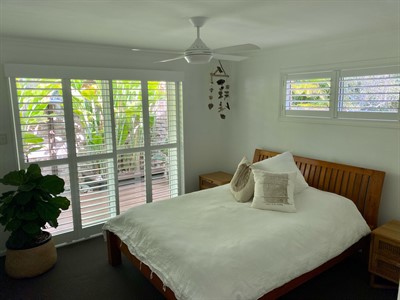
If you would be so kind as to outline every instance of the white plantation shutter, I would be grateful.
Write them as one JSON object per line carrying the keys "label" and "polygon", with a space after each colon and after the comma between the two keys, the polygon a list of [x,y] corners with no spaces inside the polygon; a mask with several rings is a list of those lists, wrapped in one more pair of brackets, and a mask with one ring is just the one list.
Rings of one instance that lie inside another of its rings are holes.
{"label": "white plantation shutter", "polygon": [[135,206],[146,203],[146,195],[145,172],[145,167],[144,154],[143,150],[138,152],[122,154],[118,155],[118,177],[119,197],[119,201],[120,213],[124,212],[128,209]]}
{"label": "white plantation shutter", "polygon": [[300,74],[288,75],[285,81],[285,105],[284,109],[287,115],[316,116],[329,116],[331,113],[331,92],[333,73],[331,72],[327,72],[325,73]]}
{"label": "white plantation shutter", "polygon": [[[59,226],[55,229],[49,228],[58,243],[82,238],[100,232],[102,224],[108,219],[134,206],[157,200],[168,199],[181,193],[180,104],[182,96],[182,84],[178,81],[155,81],[126,79],[112,80],[106,79],[109,74],[119,74],[117,69],[96,69],[94,73],[101,73],[97,78],[85,75],[84,80],[77,77],[65,79],[50,76],[35,78],[19,76],[25,72],[30,75],[36,68],[39,74],[56,75],[65,69],[67,74],[73,73],[72,68],[39,68],[35,66],[26,69],[21,65],[9,65],[5,68],[14,76],[10,77],[19,162],[22,169],[27,167],[29,163],[36,162],[40,165],[44,174],[57,174],[66,182],[64,195],[73,202],[67,211],[63,211],[58,220]],[[169,75],[166,72],[152,73],[145,71],[145,77]],[[124,69],[117,78],[132,77]]]}
{"label": "white plantation shutter", "polygon": [[284,105],[282,105],[282,115],[289,116],[321,117],[343,119],[379,120],[396,121],[400,121],[400,66],[383,66],[358,69],[345,69],[333,71],[287,74],[283,76]]}
{"label": "white plantation shutter", "polygon": [[66,138],[63,97],[62,92],[62,84],[60,79],[30,78],[15,78],[15,87],[18,100],[18,107],[19,117],[18,121],[20,130],[18,132],[22,145],[23,156],[26,163],[58,159],[67,157]]}
{"label": "white plantation shutter", "polygon": [[339,115],[343,117],[363,117],[380,119],[399,120],[400,86],[400,72],[399,68],[392,68],[383,70],[350,70],[342,72],[339,82]]}
{"label": "white plantation shutter", "polygon": [[125,80],[114,80],[112,84],[113,90],[115,125],[116,138],[117,150],[124,149],[143,147],[144,144],[142,100],[141,81]]}
{"label": "white plantation shutter", "polygon": [[106,159],[104,160],[95,160],[78,163],[78,175],[80,187],[80,198],[81,220],[83,228],[90,226],[104,223],[108,219],[116,215],[115,186],[114,178],[113,159]]}
{"label": "white plantation shutter", "polygon": [[176,86],[174,82],[148,82],[149,106],[149,115],[151,127],[150,129],[151,139],[151,149],[152,191],[152,198],[156,200],[171,198],[178,194],[178,180],[177,176],[178,170],[177,136],[178,134],[177,105],[177,98],[179,94],[179,90]]}

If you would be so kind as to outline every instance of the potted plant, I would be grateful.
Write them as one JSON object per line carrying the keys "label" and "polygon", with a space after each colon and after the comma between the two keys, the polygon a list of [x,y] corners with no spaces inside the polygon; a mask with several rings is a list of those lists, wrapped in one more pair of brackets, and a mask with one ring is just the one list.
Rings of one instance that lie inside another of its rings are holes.
{"label": "potted plant", "polygon": [[0,179],[0,184],[17,186],[17,189],[3,193],[0,197],[0,222],[4,227],[4,231],[10,231],[11,233],[6,243],[7,250],[6,255],[5,268],[8,275],[15,278],[33,277],[41,274],[53,267],[57,259],[56,249],[50,233],[42,230],[46,228],[47,224],[54,228],[58,226],[57,220],[62,210],[69,209],[70,201],[65,197],[59,196],[64,190],[65,181],[56,175],[42,175],[40,167],[36,164],[31,164],[26,170],[12,171]]}

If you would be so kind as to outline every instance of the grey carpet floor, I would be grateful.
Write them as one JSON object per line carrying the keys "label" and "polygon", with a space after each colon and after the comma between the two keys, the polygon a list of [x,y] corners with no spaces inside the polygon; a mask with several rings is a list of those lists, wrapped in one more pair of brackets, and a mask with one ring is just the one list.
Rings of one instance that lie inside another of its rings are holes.
{"label": "grey carpet floor", "polygon": [[[15,300],[81,300],[85,299],[108,300],[163,299],[156,289],[123,257],[122,265],[112,268],[107,262],[107,256],[106,245],[101,236],[85,241],[58,248],[58,260],[54,268],[42,275],[34,278],[18,280],[9,278],[4,272],[4,257],[0,257],[0,299]],[[295,299],[317,299],[326,300],[333,299],[388,300],[397,299],[397,289],[377,289],[369,287],[369,276],[366,263],[358,257],[352,257],[298,288],[282,298],[286,300]]]}

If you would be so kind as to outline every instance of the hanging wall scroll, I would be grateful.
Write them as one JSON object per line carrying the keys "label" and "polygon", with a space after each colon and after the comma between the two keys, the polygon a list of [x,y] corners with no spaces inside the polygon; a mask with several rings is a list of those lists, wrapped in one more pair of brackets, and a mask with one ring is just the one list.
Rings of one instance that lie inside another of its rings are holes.
{"label": "hanging wall scroll", "polygon": [[229,100],[230,94],[230,86],[227,81],[229,77],[226,73],[220,61],[219,60],[219,65],[214,72],[210,74],[209,102],[208,107],[210,110],[214,108],[215,104],[218,106],[217,110],[220,115],[221,119],[226,119],[225,111],[226,109],[230,110]]}

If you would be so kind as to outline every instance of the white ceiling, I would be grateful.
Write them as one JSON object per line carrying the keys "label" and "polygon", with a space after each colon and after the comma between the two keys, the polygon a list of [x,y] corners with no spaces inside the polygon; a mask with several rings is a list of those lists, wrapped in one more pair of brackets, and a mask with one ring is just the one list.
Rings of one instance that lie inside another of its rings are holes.
{"label": "white ceiling", "polygon": [[186,50],[194,40],[195,30],[187,19],[193,16],[205,16],[209,18],[201,32],[202,39],[211,49],[239,44],[252,43],[265,49],[271,47],[329,38],[344,38],[357,35],[400,31],[400,0],[267,0],[263,1],[241,0],[229,0],[196,1],[190,0],[163,1],[111,0],[0,0],[0,35],[6,37],[29,38],[107,45],[130,48],[142,48],[176,50]]}

